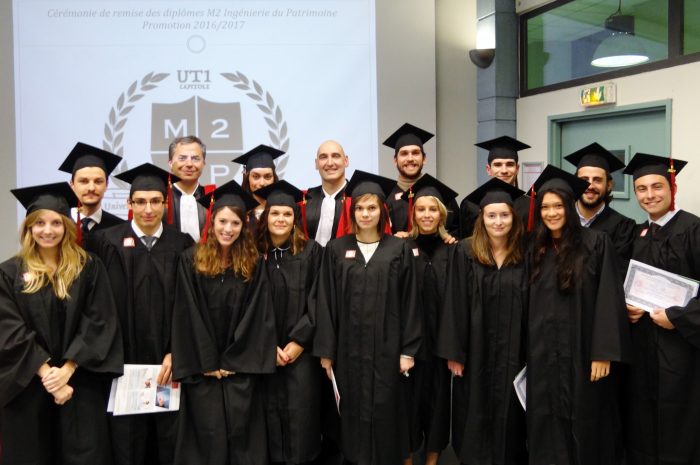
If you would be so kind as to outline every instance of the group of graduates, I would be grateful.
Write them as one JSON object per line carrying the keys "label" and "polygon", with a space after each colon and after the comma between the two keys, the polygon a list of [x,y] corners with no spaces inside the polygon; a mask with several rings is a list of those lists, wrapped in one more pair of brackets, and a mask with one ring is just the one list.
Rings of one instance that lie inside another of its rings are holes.
{"label": "group of graduates", "polygon": [[[128,222],[101,209],[101,200],[120,157],[79,142],[59,169],[71,174],[71,181],[11,190],[28,212],[20,230],[20,253],[0,265],[0,464],[330,464],[387,465],[410,464],[419,452],[433,465],[450,442],[462,464],[700,464],[700,449],[693,434],[700,429],[700,304],[695,297],[686,306],[645,311],[625,303],[623,281],[630,258],[693,279],[700,279],[700,219],[675,207],[676,175],[687,162],[638,152],[627,166],[596,142],[568,156],[576,175],[548,165],[527,193],[517,188],[518,152],[529,146],[506,135],[477,145],[489,151],[487,173],[493,178],[456,204],[457,192],[421,170],[427,157],[422,146],[434,135],[407,123],[387,139],[399,176],[395,180],[358,170],[346,181],[349,158],[337,142],[325,141],[314,159],[322,185],[304,191],[277,177],[274,160],[284,153],[262,144],[233,161],[244,165],[243,182],[201,187],[198,181],[206,162],[206,145],[193,135],[174,140],[169,148],[170,172],[147,163],[114,176],[130,185]],[[161,365],[157,384],[180,383],[182,394],[179,412],[117,416],[105,412],[111,381],[122,373],[124,364]],[[622,169],[633,178],[635,196],[649,220],[639,225],[611,208],[612,172]],[[526,367],[526,407],[521,406],[512,381]]]}

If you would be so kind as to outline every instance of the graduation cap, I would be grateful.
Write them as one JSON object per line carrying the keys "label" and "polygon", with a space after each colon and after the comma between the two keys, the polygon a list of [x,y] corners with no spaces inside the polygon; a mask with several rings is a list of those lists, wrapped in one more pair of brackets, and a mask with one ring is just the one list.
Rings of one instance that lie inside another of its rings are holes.
{"label": "graduation cap", "polygon": [[261,168],[275,168],[274,160],[284,154],[285,152],[276,149],[263,144],[262,144],[231,161],[245,165],[245,171],[249,173],[252,169]]}
{"label": "graduation cap", "polygon": [[496,138],[475,144],[478,147],[489,150],[488,159],[489,164],[496,159],[512,159],[518,162],[518,151],[530,148],[530,146],[509,136],[501,136]]}
{"label": "graduation cap", "polygon": [[237,207],[244,212],[254,209],[258,204],[254,197],[243,189],[235,180],[231,180],[198,199],[198,202],[207,209],[206,219],[205,224],[200,241],[202,243],[206,243],[212,212],[217,209],[224,207]]}
{"label": "graduation cap", "polygon": [[413,145],[418,145],[423,152],[423,144],[433,138],[434,134],[410,124],[409,123],[405,123],[384,141],[383,145],[394,149],[396,155],[402,147]]}
{"label": "graduation cap", "polygon": [[603,168],[608,174],[619,170],[625,168],[625,164],[609,151],[599,144],[594,142],[564,157],[565,159],[578,168],[585,167],[583,166]]}
{"label": "graduation cap", "polygon": [[58,170],[74,175],[77,170],[87,167],[96,167],[102,169],[107,177],[116,168],[121,161],[122,157],[90,145],[78,141]]}
{"label": "graduation cap", "polygon": [[574,201],[577,199],[586,191],[590,184],[574,175],[552,165],[547,165],[533,185],[530,192],[530,207],[528,219],[528,231],[531,231],[534,224],[535,197],[542,192],[552,189],[558,189],[568,193]]}
{"label": "graduation cap", "polygon": [[71,219],[70,208],[78,206],[78,199],[68,183],[66,182],[55,183],[12,189],[11,192],[23,206],[26,210],[27,215],[35,211],[43,209],[51,210],[67,217]]}
{"label": "graduation cap", "polygon": [[180,178],[150,163],[145,163],[136,167],[118,174],[115,177],[131,185],[129,195],[131,196],[137,191],[160,191],[167,199],[167,223],[172,224],[173,205],[172,204],[172,184],[180,181]]}
{"label": "graduation cap", "polygon": [[[358,197],[367,194],[372,194],[377,195],[383,204],[396,184],[395,180],[359,170],[355,170],[352,177],[346,186],[343,196],[343,204],[337,230],[336,237],[337,238],[349,233],[351,222],[351,214],[350,210],[351,204],[351,197]],[[385,233],[391,234],[391,227],[387,222]]]}
{"label": "graduation cap", "polygon": [[435,197],[445,205],[449,204],[453,200],[457,197],[458,193],[434,177],[426,173],[409,188],[409,195],[404,195],[404,200],[411,200],[406,198],[412,195],[414,199],[425,196],[431,196]]}
{"label": "graduation cap", "polygon": [[357,197],[366,194],[375,194],[380,198],[381,202],[385,202],[390,193],[396,184],[395,180],[363,171],[359,170],[355,170],[352,177],[348,183],[345,190],[346,194],[351,197]]}
{"label": "graduation cap", "polygon": [[508,204],[512,207],[515,200],[525,194],[525,192],[512,185],[497,178],[492,178],[483,184],[467,196],[466,199],[482,208],[489,204],[500,203]]}
{"label": "graduation cap", "polygon": [[676,183],[675,179],[676,175],[687,165],[687,161],[675,159],[671,156],[665,157],[637,152],[622,173],[632,175],[634,181],[643,176],[654,174],[664,176],[669,182],[671,189],[671,203],[669,209],[671,211],[675,210],[675,199]]}
{"label": "graduation cap", "polygon": [[266,200],[266,206],[287,206],[293,208],[301,202],[304,196],[303,192],[285,180],[280,180],[280,181],[264,187],[256,191],[255,194]]}

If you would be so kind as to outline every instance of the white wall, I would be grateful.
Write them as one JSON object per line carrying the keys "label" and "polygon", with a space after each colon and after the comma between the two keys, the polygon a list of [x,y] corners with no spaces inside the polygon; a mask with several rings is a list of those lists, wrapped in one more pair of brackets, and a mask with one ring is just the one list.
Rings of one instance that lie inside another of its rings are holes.
{"label": "white wall", "polygon": [[[617,84],[617,105],[620,106],[672,99],[671,134],[671,148],[673,156],[690,162],[677,178],[678,187],[677,202],[679,207],[700,216],[700,184],[695,184],[695,180],[700,179],[700,144],[696,141],[700,130],[700,89],[697,84],[700,73],[700,62],[688,64],[612,80]],[[547,161],[548,147],[548,125],[547,118],[551,116],[585,111],[578,103],[580,88],[593,86],[591,85],[575,87],[522,98],[517,101],[517,134],[533,147],[523,152],[520,161]]]}

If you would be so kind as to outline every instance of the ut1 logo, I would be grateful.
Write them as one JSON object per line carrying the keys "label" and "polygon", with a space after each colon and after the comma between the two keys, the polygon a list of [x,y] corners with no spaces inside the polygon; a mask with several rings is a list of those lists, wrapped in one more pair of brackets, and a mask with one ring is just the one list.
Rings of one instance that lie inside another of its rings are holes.
{"label": "ut1 logo", "polygon": [[177,70],[177,76],[178,82],[183,83],[210,83],[209,70]]}

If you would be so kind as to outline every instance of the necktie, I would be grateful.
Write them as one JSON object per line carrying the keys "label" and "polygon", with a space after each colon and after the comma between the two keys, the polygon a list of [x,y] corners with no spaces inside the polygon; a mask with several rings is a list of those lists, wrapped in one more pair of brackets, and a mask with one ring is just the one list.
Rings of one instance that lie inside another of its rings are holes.
{"label": "necktie", "polygon": [[93,219],[89,218],[82,218],[81,221],[81,228],[83,235],[84,236],[88,234],[89,232],[89,227]]}
{"label": "necktie", "polygon": [[156,239],[156,237],[154,236],[142,236],[141,239],[142,241],[149,251],[151,250],[153,246]]}
{"label": "necktie", "polygon": [[652,222],[650,225],[649,230],[649,232],[653,238],[656,234],[660,228],[661,227],[657,224]]}

